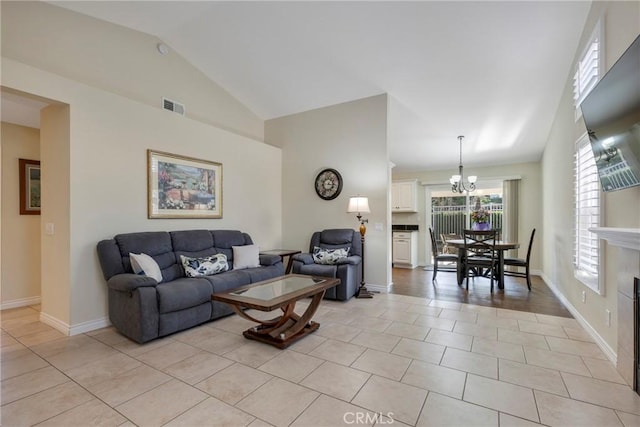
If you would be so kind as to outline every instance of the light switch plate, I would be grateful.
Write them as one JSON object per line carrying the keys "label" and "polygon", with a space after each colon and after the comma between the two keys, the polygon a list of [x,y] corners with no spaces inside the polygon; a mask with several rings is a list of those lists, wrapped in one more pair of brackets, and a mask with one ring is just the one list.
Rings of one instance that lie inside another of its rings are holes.
{"label": "light switch plate", "polygon": [[45,233],[48,235],[54,235],[54,224],[52,223],[46,223],[45,226]]}

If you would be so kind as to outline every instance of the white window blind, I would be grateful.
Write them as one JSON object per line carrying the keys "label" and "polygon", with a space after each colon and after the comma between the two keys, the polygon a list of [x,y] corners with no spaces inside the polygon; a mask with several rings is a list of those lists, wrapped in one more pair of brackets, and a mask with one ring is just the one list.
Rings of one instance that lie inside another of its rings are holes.
{"label": "white window blind", "polygon": [[601,23],[598,23],[595,30],[585,48],[585,49],[576,66],[573,82],[573,95],[576,115],[576,119],[581,116],[580,104],[596,84],[601,76],[602,72],[602,60],[603,56],[602,47],[602,28]]}
{"label": "white window blind", "polygon": [[588,228],[600,226],[600,186],[596,166],[588,137],[586,133],[576,144],[574,164],[575,190],[575,242],[574,259],[575,277],[597,292],[602,294],[598,281],[599,274],[600,246],[598,236],[594,233],[590,232]]}

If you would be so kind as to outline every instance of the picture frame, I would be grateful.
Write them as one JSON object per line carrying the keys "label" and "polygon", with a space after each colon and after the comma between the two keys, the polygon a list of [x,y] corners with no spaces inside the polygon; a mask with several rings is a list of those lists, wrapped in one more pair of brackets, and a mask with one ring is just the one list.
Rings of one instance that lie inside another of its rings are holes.
{"label": "picture frame", "polygon": [[223,199],[222,194],[222,163],[178,155],[149,149],[147,153],[148,163],[148,218],[211,218],[218,219],[222,218]]}
{"label": "picture frame", "polygon": [[41,180],[40,161],[36,160],[23,159],[19,159],[19,169],[20,215],[41,215]]}

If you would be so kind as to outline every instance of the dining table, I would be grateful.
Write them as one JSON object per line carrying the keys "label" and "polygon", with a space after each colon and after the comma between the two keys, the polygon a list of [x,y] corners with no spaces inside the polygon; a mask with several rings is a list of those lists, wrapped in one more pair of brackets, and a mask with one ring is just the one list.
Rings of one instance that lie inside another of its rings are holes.
{"label": "dining table", "polygon": [[[517,249],[521,246],[518,242],[508,242],[500,240],[495,242],[495,248],[498,259],[498,285],[499,289],[504,289],[504,254],[506,250]],[[446,241],[447,245],[454,247],[458,249],[457,276],[458,285],[461,285],[465,277],[465,273],[463,267],[465,252],[465,239],[453,239]]]}

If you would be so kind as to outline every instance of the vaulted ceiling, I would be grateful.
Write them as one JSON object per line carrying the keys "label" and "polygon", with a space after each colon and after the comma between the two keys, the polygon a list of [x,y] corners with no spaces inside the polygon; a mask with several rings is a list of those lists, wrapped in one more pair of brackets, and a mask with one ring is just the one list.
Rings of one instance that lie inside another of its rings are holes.
{"label": "vaulted ceiling", "polygon": [[463,153],[465,166],[480,166],[539,160],[568,77],[590,5],[583,1],[503,1],[347,2],[143,1],[53,1],[56,5],[157,36],[265,120],[383,93],[389,94],[391,105],[389,123],[390,160],[401,170],[441,169],[456,166],[458,159],[458,135],[465,135]]}

